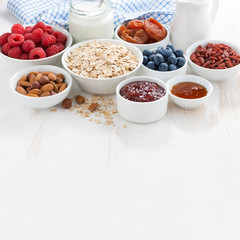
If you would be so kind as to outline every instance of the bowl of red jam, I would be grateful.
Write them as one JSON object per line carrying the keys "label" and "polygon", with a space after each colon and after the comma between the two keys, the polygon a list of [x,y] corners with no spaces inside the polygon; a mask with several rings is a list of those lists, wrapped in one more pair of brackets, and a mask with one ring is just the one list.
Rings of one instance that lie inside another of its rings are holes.
{"label": "bowl of red jam", "polygon": [[169,89],[169,94],[173,102],[181,108],[186,109],[194,109],[199,107],[203,104],[206,103],[211,94],[212,94],[213,88],[212,84],[207,80],[201,77],[200,77],[193,75],[183,75],[170,79],[167,83],[167,85]]}
{"label": "bowl of red jam", "polygon": [[136,76],[123,81],[118,85],[116,89],[118,113],[125,119],[132,122],[141,123],[148,123],[156,121],[160,119],[165,115],[167,111],[168,99],[168,88],[164,82],[156,78],[145,76]]}

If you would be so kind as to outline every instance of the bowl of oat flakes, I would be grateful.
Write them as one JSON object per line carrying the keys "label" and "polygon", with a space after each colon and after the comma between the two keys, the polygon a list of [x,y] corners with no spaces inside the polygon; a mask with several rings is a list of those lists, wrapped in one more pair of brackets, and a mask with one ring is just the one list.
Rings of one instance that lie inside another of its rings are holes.
{"label": "bowl of oat flakes", "polygon": [[64,67],[72,76],[76,81],[80,88],[88,92],[96,94],[114,94],[118,83],[128,78],[136,75],[142,63],[143,59],[141,51],[136,47],[128,43],[123,43],[122,41],[111,39],[101,39],[97,40],[89,40],[78,43],[69,48],[62,56],[62,63]]}

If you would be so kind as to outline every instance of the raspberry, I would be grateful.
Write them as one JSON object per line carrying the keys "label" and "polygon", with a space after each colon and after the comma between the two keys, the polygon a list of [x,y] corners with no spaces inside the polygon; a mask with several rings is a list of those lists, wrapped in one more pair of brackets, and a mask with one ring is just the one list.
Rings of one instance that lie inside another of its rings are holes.
{"label": "raspberry", "polygon": [[44,52],[43,48],[39,47],[32,49],[29,54],[29,59],[39,59],[44,58],[46,57],[46,53]]}
{"label": "raspberry", "polygon": [[1,35],[0,38],[0,45],[2,46],[6,43],[8,42],[8,37],[12,34],[10,33],[5,33]]}
{"label": "raspberry", "polygon": [[59,53],[59,47],[55,44],[53,45],[52,45],[46,49],[46,53],[47,57],[54,55],[58,53]]}
{"label": "raspberry", "polygon": [[61,43],[56,43],[57,47],[58,45],[59,51],[59,52],[63,51],[65,48],[63,44]]}
{"label": "raspberry", "polygon": [[29,54],[27,53],[23,53],[20,58],[20,59],[24,60],[28,60],[29,58]]}
{"label": "raspberry", "polygon": [[25,31],[23,26],[20,24],[14,24],[11,29],[11,33],[20,34],[22,34],[23,35]]}
{"label": "raspberry", "polygon": [[33,31],[33,27],[29,26],[25,27],[25,35],[27,33],[31,33]]}
{"label": "raspberry", "polygon": [[49,47],[51,45],[56,43],[56,38],[52,35],[51,35],[48,34],[44,35],[41,41],[42,46],[45,47]]}
{"label": "raspberry", "polygon": [[40,43],[42,38],[44,34],[43,30],[39,28],[38,28],[34,30],[33,31],[30,39],[34,41],[36,44]]}
{"label": "raspberry", "polygon": [[8,56],[12,58],[20,59],[20,58],[22,54],[22,50],[20,46],[16,46],[12,48],[8,51]]}
{"label": "raspberry", "polygon": [[2,47],[1,50],[3,54],[8,55],[9,50],[12,48],[9,43],[5,43]]}
{"label": "raspberry", "polygon": [[32,34],[30,33],[26,33],[22,36],[24,36],[24,39],[25,41],[30,39]]}
{"label": "raspberry", "polygon": [[23,44],[24,40],[24,39],[23,35],[19,34],[11,34],[8,38],[8,43],[12,46],[19,46]]}
{"label": "raspberry", "polygon": [[35,44],[32,40],[28,40],[26,41],[22,44],[22,48],[24,52],[28,53],[37,46]]}
{"label": "raspberry", "polygon": [[55,31],[54,33],[53,31],[53,35],[56,37],[57,41],[57,42],[65,44],[65,43],[67,39],[67,38],[64,34],[59,31]]}
{"label": "raspberry", "polygon": [[46,32],[46,27],[45,23],[44,23],[40,21],[39,23],[38,21],[38,23],[34,25],[33,30],[40,28],[41,29],[45,32]]}
{"label": "raspberry", "polygon": [[53,30],[51,26],[46,26],[46,31],[47,33],[52,35],[53,34]]}

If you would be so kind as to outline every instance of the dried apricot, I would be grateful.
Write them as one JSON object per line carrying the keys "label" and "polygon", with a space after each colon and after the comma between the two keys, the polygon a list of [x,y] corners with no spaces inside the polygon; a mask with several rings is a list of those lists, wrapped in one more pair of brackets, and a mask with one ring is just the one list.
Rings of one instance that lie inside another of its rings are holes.
{"label": "dried apricot", "polygon": [[132,43],[141,44],[145,44],[148,40],[149,37],[148,36],[146,32],[142,29],[127,29],[123,31],[121,38],[126,41]]}
{"label": "dried apricot", "polygon": [[128,23],[129,28],[134,29],[144,29],[144,22],[140,20],[133,20]]}
{"label": "dried apricot", "polygon": [[166,37],[167,33],[167,32],[164,26],[158,22],[158,21],[153,18],[148,18],[144,23],[144,28],[146,32],[152,40],[153,39],[157,41],[160,41],[164,39]]}

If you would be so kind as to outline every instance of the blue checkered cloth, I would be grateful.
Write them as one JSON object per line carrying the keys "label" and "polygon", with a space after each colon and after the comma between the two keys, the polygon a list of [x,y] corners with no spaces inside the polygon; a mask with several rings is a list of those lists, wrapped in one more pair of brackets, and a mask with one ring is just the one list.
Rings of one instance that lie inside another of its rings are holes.
{"label": "blue checkered cloth", "polygon": [[[68,27],[69,0],[8,0],[7,7],[13,15],[14,14],[24,24],[34,24],[38,22],[38,21],[42,21],[50,25],[60,26],[65,28],[69,28]],[[115,27],[121,24],[127,20],[138,18],[143,19],[147,18],[152,17],[164,24],[170,25],[175,9],[175,0],[111,0],[112,9],[114,14],[114,19]]]}

